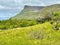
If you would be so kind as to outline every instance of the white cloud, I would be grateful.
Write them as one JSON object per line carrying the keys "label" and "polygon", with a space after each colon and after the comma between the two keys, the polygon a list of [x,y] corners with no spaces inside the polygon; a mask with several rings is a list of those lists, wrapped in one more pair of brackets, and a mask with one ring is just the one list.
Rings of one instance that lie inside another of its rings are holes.
{"label": "white cloud", "polygon": [[6,8],[5,7],[0,5],[0,9]]}
{"label": "white cloud", "polygon": [[17,7],[15,8],[6,6],[0,5],[0,9],[23,9],[23,7]]}
{"label": "white cloud", "polygon": [[55,4],[60,4],[60,0],[26,0],[23,2],[27,5],[39,5],[37,6],[41,5],[39,6],[45,6]]}
{"label": "white cloud", "polygon": [[0,5],[0,9],[12,9],[12,8],[5,6]]}
{"label": "white cloud", "polygon": [[[7,9],[12,9],[10,8],[15,9],[17,8],[18,9],[22,8],[24,5],[23,4],[23,0],[0,0],[0,4],[1,6],[0,7]],[[20,7],[21,8],[19,8],[19,7]]]}
{"label": "white cloud", "polygon": [[31,5],[34,6],[32,5],[44,6],[54,4],[60,4],[60,0],[7,0],[3,1],[5,0],[0,0],[0,9],[21,9],[25,6],[23,5]]}
{"label": "white cloud", "polygon": [[60,4],[60,0],[0,0],[0,9],[18,9],[23,8],[24,5],[33,5],[44,6],[54,4],[58,4],[56,3]]}
{"label": "white cloud", "polygon": [[36,6],[47,6],[43,3],[37,4],[33,3],[35,4],[29,3],[24,5]]}

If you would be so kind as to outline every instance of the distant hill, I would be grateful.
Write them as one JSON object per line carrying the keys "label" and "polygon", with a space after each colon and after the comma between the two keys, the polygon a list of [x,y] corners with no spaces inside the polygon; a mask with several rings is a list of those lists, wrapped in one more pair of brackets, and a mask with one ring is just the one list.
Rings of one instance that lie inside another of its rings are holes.
{"label": "distant hill", "polygon": [[42,8],[45,8],[42,6],[25,6],[23,10],[18,14],[15,16],[11,18],[14,19],[28,19],[35,18],[39,13]]}
{"label": "distant hill", "polygon": [[10,19],[27,19],[31,20],[36,19],[39,17],[43,18],[42,17],[44,18],[45,17],[48,15],[50,15],[51,16],[53,12],[55,12],[59,11],[60,13],[60,4],[54,4],[56,5],[45,6],[47,7],[41,6],[25,6],[24,8],[20,13]]}

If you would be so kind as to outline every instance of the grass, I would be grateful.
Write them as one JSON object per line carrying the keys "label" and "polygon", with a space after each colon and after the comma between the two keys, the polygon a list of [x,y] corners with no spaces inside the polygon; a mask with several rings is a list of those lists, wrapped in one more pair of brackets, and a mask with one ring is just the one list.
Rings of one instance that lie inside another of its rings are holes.
{"label": "grass", "polygon": [[21,28],[12,29],[6,30],[0,30],[0,45],[60,45],[60,31],[53,30],[53,26],[48,22],[45,23],[41,24],[40,24],[33,26]]}

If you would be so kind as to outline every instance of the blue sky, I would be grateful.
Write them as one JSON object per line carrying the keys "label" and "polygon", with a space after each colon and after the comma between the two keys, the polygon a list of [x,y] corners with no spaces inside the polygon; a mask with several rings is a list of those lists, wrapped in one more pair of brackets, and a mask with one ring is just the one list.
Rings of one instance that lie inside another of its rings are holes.
{"label": "blue sky", "polygon": [[36,5],[41,6],[45,6],[55,4],[60,4],[60,0],[0,0],[0,17],[1,19],[5,17],[5,18],[8,17],[6,18],[11,17],[15,15],[23,9],[24,5],[27,5],[38,6]]}

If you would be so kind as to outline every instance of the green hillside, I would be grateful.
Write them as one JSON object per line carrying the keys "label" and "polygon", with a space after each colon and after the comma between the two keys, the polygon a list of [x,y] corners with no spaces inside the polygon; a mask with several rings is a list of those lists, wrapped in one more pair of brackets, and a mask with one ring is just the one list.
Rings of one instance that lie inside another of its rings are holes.
{"label": "green hillside", "polygon": [[60,4],[57,4],[49,6],[45,7],[33,6],[25,6],[24,10],[22,10],[22,12],[18,14],[14,17],[13,17],[8,20],[0,20],[0,45],[60,45]]}
{"label": "green hillside", "polygon": [[60,45],[60,31],[59,30],[57,31],[53,29],[53,24],[52,26],[49,22],[45,22],[47,23],[40,24],[33,26],[21,28],[18,28],[7,30],[2,31],[4,30],[0,30],[0,45]]}
{"label": "green hillside", "polygon": [[27,19],[31,20],[39,18],[45,18],[47,15],[52,16],[54,14],[51,14],[57,11],[59,11],[60,13],[60,4],[56,4],[54,5],[44,7],[38,6],[25,6],[23,10],[18,14],[15,16],[11,18],[14,19]]}

